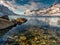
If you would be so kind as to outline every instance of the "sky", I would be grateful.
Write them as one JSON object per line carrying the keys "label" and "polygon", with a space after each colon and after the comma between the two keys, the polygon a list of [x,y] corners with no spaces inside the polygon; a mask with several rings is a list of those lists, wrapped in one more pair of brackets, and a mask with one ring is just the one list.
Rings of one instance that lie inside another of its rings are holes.
{"label": "sky", "polygon": [[[14,12],[18,14],[25,14],[23,13],[27,10],[34,10],[46,8],[50,7],[55,1],[55,0],[0,0],[0,4],[1,4],[7,7]],[[60,2],[60,0],[56,0],[59,4]]]}

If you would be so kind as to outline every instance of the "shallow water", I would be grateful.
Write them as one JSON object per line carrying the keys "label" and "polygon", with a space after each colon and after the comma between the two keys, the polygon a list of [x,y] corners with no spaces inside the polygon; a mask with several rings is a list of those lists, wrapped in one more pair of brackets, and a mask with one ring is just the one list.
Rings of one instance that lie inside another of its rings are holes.
{"label": "shallow water", "polygon": [[[49,25],[49,22],[47,22],[48,20],[46,20],[46,18],[40,18],[39,16],[38,18],[33,17],[32,19],[31,17],[27,17],[27,19],[30,19],[27,22],[21,25],[18,25],[16,27],[14,27],[10,30],[0,40],[0,44],[3,45],[3,43],[6,41],[9,35],[13,35],[13,34],[16,34],[19,33],[19,31],[20,31],[26,28],[33,27],[33,26],[42,27],[42,28],[47,28],[47,29],[55,29],[55,30],[60,30],[60,27],[55,25]],[[52,20],[52,21],[56,19],[59,20],[60,18],[57,17],[57,18],[54,17],[54,18],[47,18],[47,19],[49,19],[50,22]],[[14,20],[15,16],[12,16],[10,19],[12,19],[13,18]],[[16,18],[21,18],[19,16],[16,16]],[[56,23],[56,22],[53,22]],[[52,19],[54,19],[52,20]],[[51,19],[51,20],[50,20]],[[52,24],[52,23],[51,24]]]}

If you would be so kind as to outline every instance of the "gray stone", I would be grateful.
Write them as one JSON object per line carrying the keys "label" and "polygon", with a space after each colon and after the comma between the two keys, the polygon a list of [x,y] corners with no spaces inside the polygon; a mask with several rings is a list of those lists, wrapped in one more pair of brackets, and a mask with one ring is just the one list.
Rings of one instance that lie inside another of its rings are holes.
{"label": "gray stone", "polygon": [[0,30],[3,29],[7,28],[11,26],[16,25],[14,23],[8,20],[0,18]]}

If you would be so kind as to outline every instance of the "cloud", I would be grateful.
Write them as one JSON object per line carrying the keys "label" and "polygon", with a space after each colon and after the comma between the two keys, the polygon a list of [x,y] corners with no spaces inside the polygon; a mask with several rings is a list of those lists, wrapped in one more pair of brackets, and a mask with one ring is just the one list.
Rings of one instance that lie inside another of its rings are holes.
{"label": "cloud", "polygon": [[[45,8],[49,6],[42,3],[38,2],[37,3],[33,1],[28,2],[31,4],[18,5],[16,4],[15,0],[10,0],[10,1],[8,0],[6,1],[6,0],[2,0],[0,1],[0,4],[3,4],[5,6],[8,7],[9,9],[16,13],[18,12],[18,10],[24,10],[24,11],[29,9],[30,10],[42,9],[42,8]],[[17,11],[16,10],[17,10]]]}

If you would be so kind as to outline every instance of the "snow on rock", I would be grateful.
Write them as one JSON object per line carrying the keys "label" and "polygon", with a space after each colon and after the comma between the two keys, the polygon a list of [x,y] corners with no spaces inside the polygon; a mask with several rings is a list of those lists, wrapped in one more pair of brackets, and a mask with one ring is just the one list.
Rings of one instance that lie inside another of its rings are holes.
{"label": "snow on rock", "polygon": [[[53,16],[60,16],[60,4],[55,4],[50,7],[46,9],[41,9],[43,10],[38,9],[38,10],[26,11],[25,14],[30,15],[35,15],[33,14],[37,15],[42,15]],[[33,12],[34,12],[35,13],[33,13]]]}

